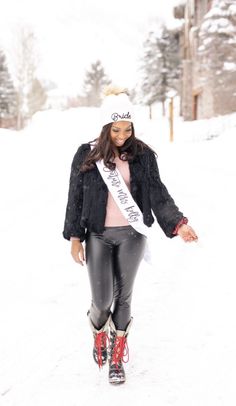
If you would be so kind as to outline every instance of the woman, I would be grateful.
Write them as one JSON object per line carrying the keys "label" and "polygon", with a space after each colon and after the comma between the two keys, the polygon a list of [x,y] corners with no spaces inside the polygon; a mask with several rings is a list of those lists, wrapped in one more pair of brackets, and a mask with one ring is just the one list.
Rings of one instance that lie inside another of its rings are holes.
{"label": "woman", "polygon": [[[101,132],[99,137],[91,143],[82,144],[74,156],[71,169],[70,182],[63,237],[71,241],[71,253],[74,260],[81,265],[86,261],[90,282],[92,299],[88,316],[94,339],[93,358],[100,368],[109,359],[109,382],[113,384],[123,383],[126,379],[123,363],[128,361],[127,337],[132,323],[131,310],[131,300],[135,277],[140,263],[144,255],[146,243],[146,231],[154,221],[152,210],[165,235],[171,238],[178,235],[186,242],[197,241],[197,236],[193,229],[188,225],[188,221],[179,210],[160,178],[155,154],[151,148],[135,137],[133,107],[126,92],[112,89],[105,97],[101,107]],[[83,241],[85,241],[86,255],[84,255]]]}

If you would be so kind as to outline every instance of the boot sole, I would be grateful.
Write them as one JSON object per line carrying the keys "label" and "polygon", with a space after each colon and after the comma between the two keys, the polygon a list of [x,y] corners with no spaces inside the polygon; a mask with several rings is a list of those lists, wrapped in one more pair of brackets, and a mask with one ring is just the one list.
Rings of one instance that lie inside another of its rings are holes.
{"label": "boot sole", "polygon": [[118,377],[112,376],[114,377],[109,377],[109,383],[112,384],[117,385],[125,383],[126,379],[126,377],[125,376],[121,377],[116,376]]}
{"label": "boot sole", "polygon": [[109,380],[109,383],[113,385],[120,385],[125,383],[125,380],[119,381],[115,381]]}

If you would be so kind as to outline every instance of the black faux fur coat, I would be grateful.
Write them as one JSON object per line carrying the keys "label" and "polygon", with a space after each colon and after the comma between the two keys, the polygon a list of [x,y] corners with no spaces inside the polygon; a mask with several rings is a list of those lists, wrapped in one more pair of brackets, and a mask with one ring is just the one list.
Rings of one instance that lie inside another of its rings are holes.
{"label": "black faux fur coat", "polygon": [[[106,214],[106,207],[108,195],[108,189],[99,172],[97,167],[84,173],[80,173],[80,167],[83,161],[90,150],[89,143],[80,145],[75,155],[72,162],[67,205],[63,233],[63,237],[68,240],[72,237],[79,237],[81,242],[85,240],[87,230],[99,233],[103,233]],[[160,226],[166,235],[171,238],[174,236],[173,232],[178,223],[182,220],[183,214],[179,210],[160,178],[155,154],[149,149],[145,147],[144,151],[139,153],[132,162],[129,162],[130,174],[130,190],[133,197],[143,214],[143,221],[149,228],[154,222],[153,212]]]}

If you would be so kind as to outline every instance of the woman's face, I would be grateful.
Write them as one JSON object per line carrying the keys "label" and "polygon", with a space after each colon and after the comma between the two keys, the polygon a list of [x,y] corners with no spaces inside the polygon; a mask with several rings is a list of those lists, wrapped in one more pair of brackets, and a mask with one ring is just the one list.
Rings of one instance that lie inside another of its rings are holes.
{"label": "woman's face", "polygon": [[114,145],[118,147],[122,147],[125,142],[132,134],[132,123],[127,121],[119,121],[112,124],[110,133],[111,139]]}

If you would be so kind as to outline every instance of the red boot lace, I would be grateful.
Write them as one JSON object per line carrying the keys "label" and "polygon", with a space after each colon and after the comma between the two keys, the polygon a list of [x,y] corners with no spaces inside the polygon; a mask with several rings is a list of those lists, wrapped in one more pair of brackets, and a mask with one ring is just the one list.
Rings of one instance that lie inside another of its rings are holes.
{"label": "red boot lace", "polygon": [[108,348],[109,344],[109,338],[106,332],[101,332],[97,334],[96,335],[94,345],[96,349],[97,353],[97,360],[99,368],[102,367],[102,352],[103,350]]}
{"label": "red boot lace", "polygon": [[113,352],[112,359],[112,363],[114,363],[118,369],[118,367],[120,362],[122,361],[126,364],[129,360],[129,350],[126,337],[124,336],[116,336]]}

